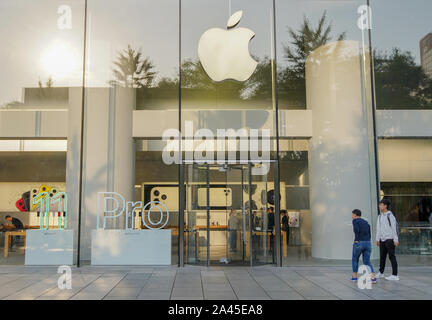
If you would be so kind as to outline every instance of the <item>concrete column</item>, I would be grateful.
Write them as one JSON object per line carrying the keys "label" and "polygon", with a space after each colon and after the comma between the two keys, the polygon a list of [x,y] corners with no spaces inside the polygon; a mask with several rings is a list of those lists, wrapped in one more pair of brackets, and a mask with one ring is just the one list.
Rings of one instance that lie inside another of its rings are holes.
{"label": "concrete column", "polygon": [[80,160],[80,139],[81,117],[82,93],[82,88],[78,87],[71,87],[69,90],[69,100],[67,122],[67,147],[66,170],[66,190],[68,197],[68,216],[67,229],[74,230],[74,264],[76,264],[76,253],[78,238],[78,206]]}
{"label": "concrete column", "polygon": [[318,48],[311,53],[306,62],[306,76],[307,104],[313,114],[313,138],[311,139],[309,157],[311,210],[312,218],[312,256],[316,258],[335,259],[351,259],[353,236],[351,212],[355,207],[363,211],[363,217],[373,225],[376,218],[376,186],[370,99],[370,87],[369,58],[368,54],[363,55],[357,41],[338,41]]}
{"label": "concrete column", "polygon": [[[134,166],[135,156],[133,144],[132,131],[133,110],[135,105],[134,90],[125,88],[118,87],[114,88],[90,88],[86,90],[85,113],[85,128],[83,178],[83,198],[81,240],[81,260],[91,260],[91,231],[96,228],[97,218],[97,192],[118,192],[128,201],[133,200],[134,177]],[[124,216],[111,222],[108,227],[113,228],[124,228]]]}

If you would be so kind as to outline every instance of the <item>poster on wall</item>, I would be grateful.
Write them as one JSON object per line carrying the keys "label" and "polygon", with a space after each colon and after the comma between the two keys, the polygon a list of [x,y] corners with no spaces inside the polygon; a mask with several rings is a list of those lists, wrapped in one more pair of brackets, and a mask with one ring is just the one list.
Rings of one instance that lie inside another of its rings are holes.
{"label": "poster on wall", "polygon": [[[42,194],[40,197],[42,199],[48,195],[51,197],[55,196],[57,193],[62,192],[59,188],[45,184],[40,184],[42,185],[35,186],[28,191],[22,193],[20,198],[15,201],[15,206],[19,211],[24,212],[31,212],[40,211],[40,201],[34,201],[34,199],[37,195]],[[49,212],[50,211],[54,212],[58,211],[56,204],[50,204]]]}
{"label": "poster on wall", "polygon": [[299,212],[288,212],[289,218],[289,223],[290,227],[299,227],[299,219],[300,215]]}

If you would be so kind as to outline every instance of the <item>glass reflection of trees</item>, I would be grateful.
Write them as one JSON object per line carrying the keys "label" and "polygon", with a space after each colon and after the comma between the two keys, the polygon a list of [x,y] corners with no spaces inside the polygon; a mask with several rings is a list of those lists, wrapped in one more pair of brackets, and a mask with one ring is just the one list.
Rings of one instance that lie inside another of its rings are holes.
{"label": "glass reflection of trees", "polygon": [[[327,13],[324,11],[315,29],[306,16],[304,16],[302,25],[298,31],[288,27],[288,32],[292,41],[287,45],[283,44],[284,58],[289,64],[279,72],[278,81],[280,105],[284,108],[291,109],[306,108],[306,92],[305,65],[307,57],[316,49],[326,44],[332,40],[331,31],[332,33],[332,25],[327,20]],[[345,32],[337,36],[338,41],[345,39]]]}
{"label": "glass reflection of trees", "polygon": [[[254,57],[259,63],[254,73],[250,79],[244,82],[229,80],[218,83],[211,80],[207,75],[198,60],[190,59],[184,60],[181,66],[182,80],[182,98],[185,103],[181,106],[186,109],[190,107],[209,108],[220,108],[271,109],[274,84],[272,80],[272,60],[266,56],[261,58]],[[415,60],[410,52],[403,52],[395,47],[390,54],[383,53],[376,50],[374,54],[374,64],[377,108],[402,109],[432,109],[432,79],[427,76]],[[306,109],[305,62],[311,52],[335,39],[339,41],[344,40],[346,36],[345,32],[336,36],[332,35],[332,23],[328,21],[325,10],[315,26],[305,15],[298,31],[288,26],[289,42],[282,45],[286,65],[278,65],[277,72],[279,109]],[[141,51],[129,47],[120,53],[115,62],[113,71],[115,79],[109,83],[123,86],[137,88],[137,109],[164,109],[176,108],[179,88],[178,75],[174,77],[164,77],[155,82],[157,72],[150,58],[143,56]]]}
{"label": "glass reflection of trees", "polygon": [[115,67],[113,70],[114,75],[116,79],[111,81],[111,85],[120,85],[126,87],[135,88],[150,87],[154,79],[156,73],[153,71],[154,66],[148,57],[143,57],[141,49],[133,50],[129,44],[128,48],[119,53],[117,59],[114,63]]}
{"label": "glass reflection of trees", "polygon": [[375,80],[377,108],[384,109],[432,109],[432,79],[426,75],[421,66],[416,65],[414,58],[410,52],[402,52],[399,48],[394,48],[390,54],[378,52],[374,52],[374,62]]}

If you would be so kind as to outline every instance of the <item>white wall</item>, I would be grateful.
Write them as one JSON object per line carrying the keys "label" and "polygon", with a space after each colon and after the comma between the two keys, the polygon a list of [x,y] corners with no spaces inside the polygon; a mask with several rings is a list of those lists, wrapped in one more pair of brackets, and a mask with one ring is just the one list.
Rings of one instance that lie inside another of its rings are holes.
{"label": "white wall", "polygon": [[408,137],[412,138],[419,137],[432,137],[432,110],[376,110],[377,136],[380,137],[392,138],[396,137]]}
{"label": "white wall", "polygon": [[[273,115],[273,111],[263,110],[187,110],[182,112],[182,121],[193,121],[194,130],[201,128],[207,128],[212,130],[216,135],[216,129],[238,129],[242,128],[261,129],[269,129],[272,136],[274,135]],[[133,137],[161,137],[165,129],[171,128],[178,129],[178,111],[174,110],[135,110],[133,121]],[[309,138],[312,136],[312,110],[281,110],[279,115],[280,119],[280,137],[286,137]]]}
{"label": "white wall", "polygon": [[67,137],[68,117],[68,110],[45,110],[41,111],[23,110],[0,110],[0,138],[32,138],[36,137],[45,138],[63,138]]}
{"label": "white wall", "polygon": [[432,182],[432,139],[390,139],[388,140],[379,140],[379,154],[380,180],[383,182]]}

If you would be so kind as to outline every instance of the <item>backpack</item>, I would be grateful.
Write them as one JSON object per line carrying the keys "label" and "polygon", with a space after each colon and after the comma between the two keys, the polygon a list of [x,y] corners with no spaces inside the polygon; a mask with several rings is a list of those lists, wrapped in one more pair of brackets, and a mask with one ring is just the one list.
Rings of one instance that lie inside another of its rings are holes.
{"label": "backpack", "polygon": [[[392,212],[392,214],[395,218],[396,224],[396,231],[398,238],[399,236],[399,228],[398,223],[395,216],[393,214]],[[387,217],[390,227],[392,227],[391,222],[389,215],[388,213]]]}

